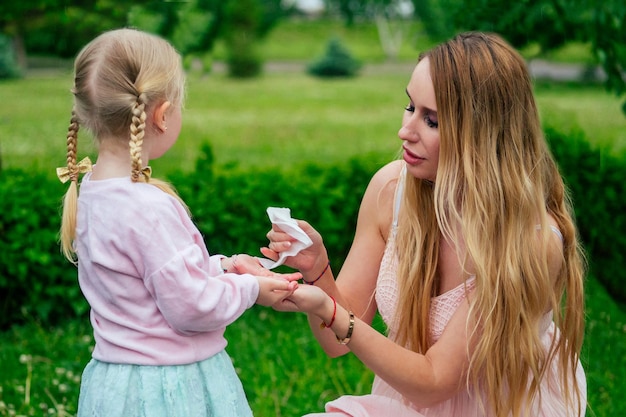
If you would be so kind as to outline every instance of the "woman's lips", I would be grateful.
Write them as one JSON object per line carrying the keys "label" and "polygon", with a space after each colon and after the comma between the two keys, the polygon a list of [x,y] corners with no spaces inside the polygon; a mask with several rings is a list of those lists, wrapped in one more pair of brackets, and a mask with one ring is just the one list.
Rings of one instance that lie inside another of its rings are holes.
{"label": "woman's lips", "polygon": [[425,161],[425,158],[420,157],[412,152],[405,148],[403,148],[404,152],[403,153],[403,158],[405,162],[411,165],[415,165],[419,164],[424,161]]}

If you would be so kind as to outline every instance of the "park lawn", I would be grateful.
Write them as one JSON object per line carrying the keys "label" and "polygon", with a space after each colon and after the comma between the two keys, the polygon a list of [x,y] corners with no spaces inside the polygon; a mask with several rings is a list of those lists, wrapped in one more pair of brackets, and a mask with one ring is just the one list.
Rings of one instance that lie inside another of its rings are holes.
{"label": "park lawn", "polygon": [[[352,79],[321,80],[299,72],[270,72],[255,80],[233,80],[221,72],[208,75],[190,74],[188,84],[188,97],[183,115],[183,128],[178,142],[162,160],[150,161],[157,176],[166,176],[174,171],[192,171],[202,145],[208,143],[213,147],[216,165],[237,164],[243,167],[265,166],[271,164],[292,167],[308,162],[338,163],[354,156],[373,154],[382,163],[394,158],[401,146],[397,134],[406,100],[405,89],[409,74],[395,72],[367,73]],[[65,165],[65,141],[71,108],[71,75],[68,69],[50,75],[0,82],[0,96],[5,104],[0,107],[0,157],[3,168],[36,169],[54,174],[54,167]],[[592,143],[617,152],[626,149],[626,118],[620,111],[619,99],[606,93],[600,86],[576,86],[549,84],[538,84],[536,95],[543,122],[562,131],[581,130]],[[78,155],[93,155],[92,140],[85,131],[80,131]]]}
{"label": "park lawn", "polygon": [[[351,354],[335,359],[328,358],[317,344],[310,331],[305,316],[298,313],[280,313],[264,307],[255,306],[227,329],[226,336],[229,341],[227,349],[241,378],[253,411],[257,417],[297,417],[307,412],[322,411],[324,403],[343,394],[365,394],[370,391],[373,375]],[[71,319],[62,326],[47,329],[36,323],[15,327],[0,334],[0,416],[17,415],[46,415],[73,416],[76,410],[80,373],[89,359],[93,341],[87,317]],[[589,402],[596,417],[626,415],[626,403],[622,400],[626,388],[626,311],[623,306],[617,305],[595,279],[590,278],[587,287],[587,312],[586,335],[582,359],[587,374]],[[377,321],[376,328],[385,331]]]}

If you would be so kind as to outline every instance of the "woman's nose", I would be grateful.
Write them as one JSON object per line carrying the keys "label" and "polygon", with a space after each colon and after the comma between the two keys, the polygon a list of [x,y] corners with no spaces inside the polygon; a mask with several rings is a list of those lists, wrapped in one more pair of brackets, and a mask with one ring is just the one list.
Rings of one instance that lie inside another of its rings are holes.
{"label": "woman's nose", "polygon": [[398,136],[401,140],[412,141],[417,141],[419,137],[414,120],[416,118],[410,117],[411,118],[404,117],[402,125],[398,132]]}

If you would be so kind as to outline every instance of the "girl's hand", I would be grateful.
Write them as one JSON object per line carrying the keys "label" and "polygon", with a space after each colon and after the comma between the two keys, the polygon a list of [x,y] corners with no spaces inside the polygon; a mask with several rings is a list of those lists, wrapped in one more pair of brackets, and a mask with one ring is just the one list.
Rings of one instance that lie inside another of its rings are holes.
{"label": "girl's hand", "polygon": [[324,315],[324,308],[327,302],[333,303],[331,299],[323,290],[318,287],[307,285],[299,285],[293,294],[272,305],[273,308],[278,311],[299,312],[303,312],[317,315],[321,317]]}
{"label": "girl's hand", "polygon": [[[294,281],[291,281],[274,277],[262,276],[257,276],[259,284],[259,294],[255,303],[264,306],[272,306],[280,303],[285,299],[291,296],[298,287],[298,283]],[[280,274],[274,274],[280,277]]]}
{"label": "girl's hand", "polygon": [[[303,272],[304,273],[322,271],[328,262],[326,250],[324,246],[322,237],[308,222],[301,220],[296,221],[301,228],[311,239],[313,243],[310,247],[304,249],[294,256],[286,258],[285,265]],[[283,231],[278,226],[273,225],[271,230],[266,235],[270,242],[267,247],[260,248],[262,254],[268,258],[274,260],[278,259],[281,252],[288,250],[295,239]]]}
{"label": "girl's hand", "polygon": [[228,269],[235,273],[241,274],[245,273],[258,276],[270,277],[290,281],[296,281],[302,278],[302,274],[298,272],[282,274],[271,271],[262,266],[257,258],[246,254],[238,254],[231,257],[231,263]]}

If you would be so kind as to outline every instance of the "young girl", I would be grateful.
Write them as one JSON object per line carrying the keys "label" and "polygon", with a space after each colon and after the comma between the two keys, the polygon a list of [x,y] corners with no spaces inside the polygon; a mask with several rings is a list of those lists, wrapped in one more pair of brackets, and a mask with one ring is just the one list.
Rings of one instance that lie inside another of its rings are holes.
{"label": "young girl", "polygon": [[[179,54],[165,41],[155,36],[129,29],[109,31],[96,38],[81,51],[75,61],[74,108],[67,138],[67,167],[60,170],[61,178],[71,180],[64,202],[61,236],[62,249],[67,258],[77,263],[79,284],[91,308],[91,317],[96,345],[82,378],[78,409],[78,416],[151,416],[226,416],[239,417],[252,415],[239,379],[226,352],[225,328],[255,303],[269,306],[292,294],[300,274],[276,275],[262,268],[255,259],[245,254],[228,258],[218,255],[210,256],[201,235],[192,222],[183,202],[168,184],[151,178],[148,161],[161,156],[175,143],[181,128],[181,109],[184,91],[184,75]],[[98,148],[98,159],[91,172],[87,161],[77,162],[76,153],[79,124],[93,132]],[[79,198],[77,191],[78,173],[87,172],[81,183]]]}
{"label": "young girl", "polygon": [[[565,417],[584,416],[586,407],[586,380],[579,359],[584,329],[583,279],[585,266],[564,184],[543,136],[529,76],[523,58],[497,35],[466,32],[422,55],[405,90],[409,100],[398,135],[402,142],[403,159],[389,163],[375,174],[362,199],[353,246],[335,282],[321,237],[306,221],[299,223],[315,243],[287,261],[287,265],[300,269],[310,286],[301,286],[280,306],[281,310],[308,312],[312,331],[329,356],[339,356],[351,350],[376,375],[371,395],[344,396],[327,404],[325,415],[361,417]],[[291,238],[276,227],[267,234],[271,244],[262,252],[273,259],[290,247]],[[387,325],[388,335],[382,335],[369,326],[378,311]]]}

